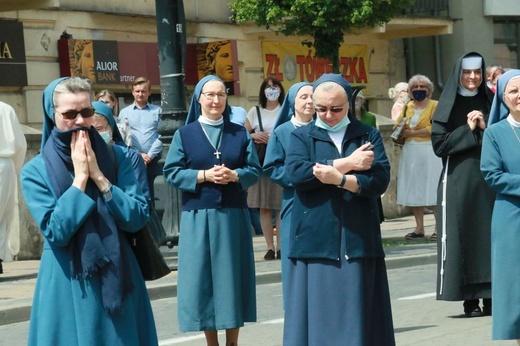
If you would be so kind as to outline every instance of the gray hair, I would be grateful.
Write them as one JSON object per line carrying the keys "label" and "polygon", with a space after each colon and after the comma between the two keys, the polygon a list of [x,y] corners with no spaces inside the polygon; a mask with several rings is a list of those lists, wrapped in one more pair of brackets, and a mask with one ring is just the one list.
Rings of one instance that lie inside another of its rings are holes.
{"label": "gray hair", "polygon": [[90,101],[94,98],[92,86],[92,82],[88,79],[79,77],[70,77],[72,78],[65,79],[57,84],[54,90],[53,97],[53,101],[54,107],[57,107],[57,100],[60,95],[70,93],[75,94],[83,92],[87,92],[90,96]]}
{"label": "gray hair", "polygon": [[434,90],[434,86],[430,79],[426,76],[419,74],[417,74],[410,78],[408,84],[410,92],[411,94],[412,88],[416,83],[422,82],[426,84],[428,91],[428,97],[429,97],[433,94]]}

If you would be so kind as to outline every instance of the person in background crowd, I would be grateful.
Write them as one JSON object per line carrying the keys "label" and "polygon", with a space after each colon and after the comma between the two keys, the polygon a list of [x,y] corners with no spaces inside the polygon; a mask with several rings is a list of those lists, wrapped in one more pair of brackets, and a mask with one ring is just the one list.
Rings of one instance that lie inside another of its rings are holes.
{"label": "person in background crowd", "polygon": [[294,189],[285,171],[285,161],[289,146],[290,134],[297,128],[307,125],[313,120],[313,116],[315,112],[312,97],[312,84],[303,82],[295,84],[289,89],[281,108],[280,114],[268,143],[265,160],[263,166],[264,174],[274,182],[283,187],[283,194],[282,207],[280,215],[281,219],[281,228],[285,231],[280,235],[281,249],[282,273],[282,281],[284,301],[287,294],[286,287],[287,266],[289,265],[289,260],[287,256],[289,249],[289,234],[291,222]]}
{"label": "person in background crowd", "polygon": [[135,256],[122,232],[136,232],[144,226],[148,218],[147,204],[135,179],[133,169],[124,149],[114,145],[114,156],[117,162],[117,172],[105,141],[91,125],[94,109],[90,107],[93,96],[90,82],[86,79],[64,77],[51,82],[43,91],[43,107],[44,115],[41,153],[28,162],[21,171],[21,185],[27,205],[44,238],[44,243],[31,312],[28,345],[158,345],[154,319],[145,283]]}
{"label": "person in background crowd", "polygon": [[135,79],[132,85],[132,94],[134,98],[134,103],[122,109],[119,116],[124,119],[127,119],[130,125],[132,147],[140,153],[147,167],[148,185],[153,202],[155,196],[154,189],[154,181],[157,176],[162,174],[162,168],[159,162],[162,150],[162,143],[160,139],[157,130],[160,118],[159,115],[163,109],[148,102],[151,92],[151,85],[149,80],[143,77],[140,77]]}
{"label": "person in background crowd", "polygon": [[495,70],[499,67],[501,67],[498,65],[491,65],[486,68],[486,85],[491,89],[493,85],[492,84],[492,76]]}
{"label": "person in background crowd", "polygon": [[[424,225],[424,208],[427,207],[432,210],[435,217],[437,196],[436,191],[438,181],[442,168],[442,162],[434,154],[431,141],[431,121],[438,102],[430,99],[435,87],[429,78],[423,75],[415,75],[410,79],[409,84],[413,99],[406,106],[397,121],[396,125],[405,120],[405,128],[400,135],[406,139],[403,146],[399,164],[397,190],[397,204],[411,207],[416,223],[415,231],[405,234],[405,238],[411,240],[423,238],[425,234]],[[437,241],[437,234],[435,230],[429,240]]]}
{"label": "person in background crowd", "polygon": [[[230,106],[230,121],[239,125],[244,126],[245,121],[247,116],[247,112],[244,108],[236,106]],[[263,235],[258,208],[249,208],[250,217],[253,229],[256,235]]]}
{"label": "person in background crowd", "polygon": [[[435,154],[442,158],[443,170],[438,189],[439,227],[440,241],[438,248],[437,300],[463,301],[464,316],[471,317],[491,314],[491,222],[494,194],[484,180],[480,171],[481,146],[493,96],[483,79],[485,68],[484,60],[480,54],[472,52],[463,55],[457,61],[441,95],[432,123],[432,141]],[[483,298],[483,311],[478,303]]]}
{"label": "person in background crowd", "polygon": [[253,142],[244,127],[230,122],[225,84],[220,78],[211,75],[203,78],[196,85],[185,125],[175,132],[163,171],[167,181],[182,191],[181,235],[179,242],[178,277],[178,305],[179,327],[182,332],[195,331],[204,331],[208,346],[218,346],[217,329],[226,329],[226,345],[238,345],[239,328],[246,322],[256,322],[256,308],[255,271],[250,220],[247,208],[246,189],[258,181],[260,167]]}
{"label": "person in background crowd", "polygon": [[375,128],[377,128],[375,115],[367,111],[365,105],[365,96],[361,90],[357,93],[355,101],[355,115],[357,119],[366,124]]}
{"label": "person in background crowd", "polygon": [[508,339],[515,339],[520,346],[520,273],[518,269],[518,263],[520,259],[519,244],[520,220],[518,216],[520,209],[520,162],[517,157],[520,149],[520,70],[516,69],[507,72],[498,79],[496,95],[492,105],[488,127],[484,134],[480,166],[485,180],[496,193],[492,218],[491,237],[491,259],[493,315],[492,336],[493,340]]}
{"label": "person in background crowd", "polygon": [[0,274],[3,273],[2,261],[12,261],[13,257],[9,242],[10,237],[15,218],[18,217],[17,198],[18,190],[17,175],[21,170],[25,157],[27,147],[27,143],[23,132],[13,108],[6,103],[0,102]]}
{"label": "person in background crowd", "polygon": [[[282,200],[282,188],[263,174],[258,183],[252,186],[248,192],[248,206],[251,208],[259,208],[260,212],[260,220],[262,227],[268,250],[264,256],[265,260],[281,259],[281,251],[279,239],[282,230],[280,224],[280,212]],[[262,143],[267,144],[276,122],[285,96],[284,90],[280,81],[273,77],[268,77],[261,84],[259,93],[260,105],[251,108],[246,118],[245,125],[255,143]],[[274,244],[272,210],[275,210],[275,221],[277,233],[277,248]],[[258,117],[260,113],[263,131],[261,131]]]}
{"label": "person in background crowd", "polygon": [[505,71],[501,66],[497,66],[492,75],[491,80],[491,86],[490,88],[493,93],[497,92],[496,91],[496,85],[498,80],[501,75],[505,73]]}
{"label": "person in background crowd", "polygon": [[404,82],[399,82],[394,87],[389,89],[389,96],[394,102],[391,112],[391,116],[392,120],[396,121],[401,114],[403,109],[404,105],[410,101],[408,83]]}
{"label": "person in background crowd", "polygon": [[286,173],[295,189],[290,235],[288,272],[283,345],[288,346],[325,345],[395,345],[390,299],[376,200],[386,189],[390,180],[390,167],[379,131],[362,123],[349,113],[349,100],[352,96],[350,84],[339,74],[325,74],[314,82],[313,100],[318,119],[309,125],[300,127],[292,132],[286,159]]}
{"label": "person in background crowd", "polygon": [[118,117],[119,111],[118,102],[116,97],[109,89],[104,89],[100,91],[95,95],[95,101],[101,101],[108,105],[112,109],[112,113],[120,133],[122,135],[124,143],[127,147],[131,147],[131,142],[130,125],[127,119],[125,119]]}

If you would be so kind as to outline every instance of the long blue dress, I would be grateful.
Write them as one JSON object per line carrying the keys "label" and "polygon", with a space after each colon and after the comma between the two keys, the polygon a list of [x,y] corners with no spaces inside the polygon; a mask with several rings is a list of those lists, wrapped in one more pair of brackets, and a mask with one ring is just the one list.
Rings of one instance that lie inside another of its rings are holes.
{"label": "long blue dress", "polygon": [[492,335],[493,339],[520,339],[520,268],[518,264],[520,260],[520,162],[519,158],[520,146],[520,127],[513,127],[507,119],[490,126],[484,133],[484,137],[481,161],[481,169],[485,180],[496,193],[496,198],[493,211],[491,233],[492,298],[492,314],[493,318]]}
{"label": "long blue dress", "polygon": [[282,281],[284,301],[286,296],[286,275],[289,262],[287,255],[289,251],[291,216],[292,218],[292,209],[294,194],[294,187],[285,173],[285,165],[286,153],[289,146],[290,135],[296,128],[292,122],[288,121],[277,127],[276,127],[268,143],[263,167],[265,175],[283,188],[283,196],[280,216],[281,220],[281,229],[286,231],[281,231],[282,277]]}
{"label": "long blue dress", "polygon": [[[70,267],[71,257],[66,247],[80,225],[95,208],[96,202],[82,191],[72,186],[58,199],[55,198],[51,181],[46,170],[43,158],[40,154],[24,166],[21,175],[21,183],[26,202],[33,217],[44,237],[44,244],[33,301],[28,345],[154,345],[158,345],[153,315],[145,283],[134,255],[126,241],[121,242],[122,257],[129,263],[134,289],[123,301],[122,313],[111,315],[100,305],[100,281],[95,275],[84,281],[72,279]],[[118,163],[117,187],[112,188],[112,199],[106,203],[120,230],[134,232],[140,229],[147,221],[146,202],[135,182],[134,172],[124,149],[115,147],[115,156]]]}
{"label": "long blue dress", "polygon": [[[231,329],[243,326],[245,322],[256,322],[256,297],[254,260],[248,208],[217,208],[208,209],[183,210],[181,216],[178,268],[178,309],[179,327],[182,332],[193,331]],[[195,193],[199,187],[197,183],[198,169],[192,169],[189,165],[190,159],[185,152],[180,129],[175,133],[164,168],[164,173],[168,182],[184,192]],[[235,148],[239,151],[245,149],[246,154],[243,167],[235,169],[239,175],[241,188],[245,190],[257,182],[260,169],[254,145],[247,132],[242,130],[247,137],[247,148]],[[206,130],[209,138],[218,138],[221,128],[203,125]],[[225,123],[222,136],[222,144],[228,135],[226,126],[239,126],[234,124]],[[212,167],[216,156],[207,157],[208,169]],[[222,149],[221,163],[226,163],[226,152]]]}

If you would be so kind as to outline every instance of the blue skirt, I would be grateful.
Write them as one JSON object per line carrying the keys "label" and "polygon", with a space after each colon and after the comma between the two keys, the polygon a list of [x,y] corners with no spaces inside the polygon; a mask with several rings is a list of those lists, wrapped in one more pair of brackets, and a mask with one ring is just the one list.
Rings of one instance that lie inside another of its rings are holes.
{"label": "blue skirt", "polygon": [[181,217],[181,229],[179,241],[178,278],[178,307],[179,327],[182,332],[193,331],[218,330],[242,327],[245,322],[256,322],[256,298],[254,258],[249,214],[247,209],[202,209],[204,210],[183,211]]}
{"label": "blue skirt", "polygon": [[389,290],[384,258],[367,258],[346,260],[343,255],[340,261],[321,259],[291,259],[287,270],[287,293],[285,300],[284,346],[328,346],[347,345],[352,346],[395,345]]}

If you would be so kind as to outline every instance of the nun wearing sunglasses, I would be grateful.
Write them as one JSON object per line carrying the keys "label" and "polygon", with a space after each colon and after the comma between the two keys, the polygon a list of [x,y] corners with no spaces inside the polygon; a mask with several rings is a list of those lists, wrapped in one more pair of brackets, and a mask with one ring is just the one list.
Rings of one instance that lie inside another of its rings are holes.
{"label": "nun wearing sunglasses", "polygon": [[317,118],[315,122],[294,130],[291,134],[286,162],[286,173],[295,189],[289,241],[286,296],[285,301],[284,346],[323,345],[395,345],[389,292],[380,227],[380,218],[377,199],[387,188],[390,177],[390,167],[379,131],[362,123],[349,113],[349,101],[352,97],[351,85],[339,74],[325,74],[313,84],[313,97]]}
{"label": "nun wearing sunglasses", "polygon": [[86,79],[65,77],[51,82],[43,92],[43,107],[44,115],[41,153],[26,164],[21,171],[21,183],[26,203],[43,236],[44,242],[39,271],[32,305],[28,345],[158,345],[156,330],[147,290],[135,256],[122,232],[137,232],[148,220],[148,205],[136,181],[131,163],[124,148],[114,145],[114,156],[117,161],[117,170],[105,142],[92,125],[94,110],[91,105],[92,97],[91,83]]}

